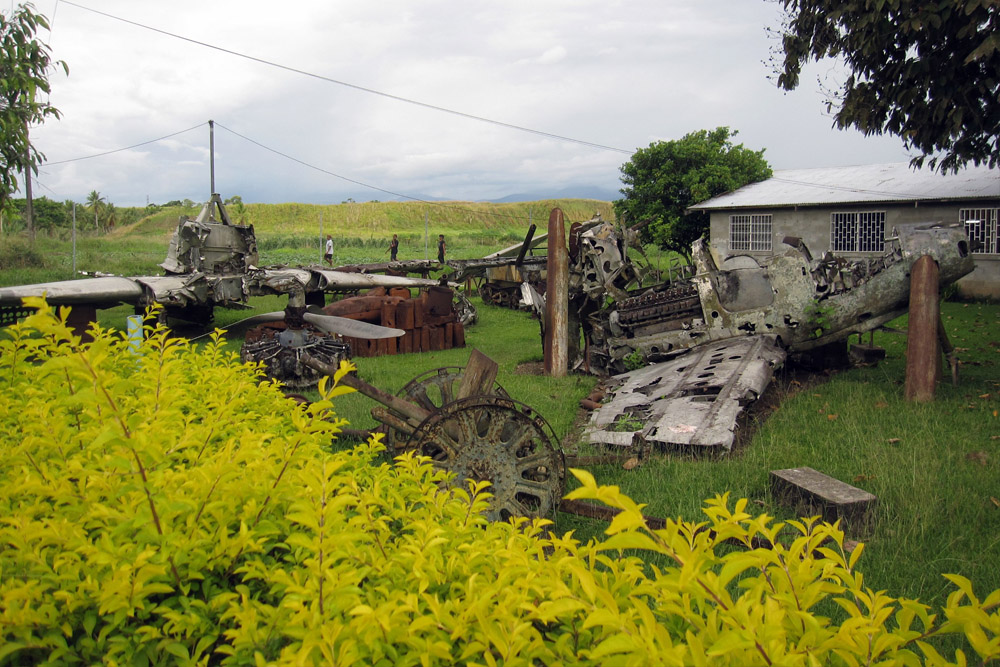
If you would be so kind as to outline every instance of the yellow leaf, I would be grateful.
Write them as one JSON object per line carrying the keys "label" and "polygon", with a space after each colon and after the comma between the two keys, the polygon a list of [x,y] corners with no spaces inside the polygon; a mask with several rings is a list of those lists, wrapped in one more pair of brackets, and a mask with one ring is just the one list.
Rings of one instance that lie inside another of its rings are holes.
{"label": "yellow leaf", "polygon": [[646,550],[656,552],[662,552],[662,546],[659,544],[647,534],[642,532],[624,532],[615,534],[603,541],[598,547],[602,550],[610,550],[633,549]]}
{"label": "yellow leaf", "polygon": [[617,633],[601,641],[590,654],[590,659],[600,659],[611,655],[630,652],[635,649],[635,642],[630,636],[623,633]]}

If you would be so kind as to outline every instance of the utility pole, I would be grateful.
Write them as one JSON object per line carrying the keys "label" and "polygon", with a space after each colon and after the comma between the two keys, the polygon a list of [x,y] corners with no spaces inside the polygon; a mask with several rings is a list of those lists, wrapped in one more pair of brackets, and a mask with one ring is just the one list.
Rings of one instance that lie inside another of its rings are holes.
{"label": "utility pole", "polygon": [[213,195],[216,193],[215,184],[214,150],[214,120],[209,120],[210,136],[210,195],[209,200],[211,200]]}

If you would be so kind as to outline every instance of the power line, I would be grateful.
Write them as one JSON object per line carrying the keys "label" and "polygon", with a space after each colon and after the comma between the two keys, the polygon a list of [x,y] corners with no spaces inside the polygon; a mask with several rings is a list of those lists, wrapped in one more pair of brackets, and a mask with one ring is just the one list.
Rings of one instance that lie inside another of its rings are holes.
{"label": "power line", "polygon": [[[474,209],[457,205],[427,200],[386,189],[348,177],[342,175],[295,157],[242,134],[216,121],[214,125],[247,142],[267,151],[308,168],[359,186],[374,190],[396,197],[432,206],[510,220],[514,220],[515,216]],[[91,155],[51,162],[46,162],[45,166],[57,165],[101,157],[133,149],[167,139],[202,127],[207,123],[201,123],[190,128],[121,148],[114,149]],[[54,194],[53,190],[36,179],[35,182]]]}
{"label": "power line", "polygon": [[229,49],[167,31],[84,6],[70,0],[59,0],[64,3],[105,17],[237,57],[330,83],[413,105],[473,120],[537,135],[628,155],[632,155],[634,151],[609,146],[521,126],[480,116],[392,94],[324,76]]}
{"label": "power line", "polygon": [[149,140],[125,147],[111,150],[91,155],[84,156],[57,161],[46,162],[47,166],[59,165],[108,155],[134,149],[139,147],[157,142],[183,134],[199,128],[207,124],[204,122],[195,126],[154,139]]}
{"label": "power line", "polygon": [[265,150],[285,158],[306,167],[351,183],[397,197],[424,204],[453,210],[462,211],[506,219],[514,220],[514,216],[486,211],[482,211],[444,203],[431,201],[392,191],[344,176],[317,166],[273,148],[235,131],[215,121],[215,126]]}

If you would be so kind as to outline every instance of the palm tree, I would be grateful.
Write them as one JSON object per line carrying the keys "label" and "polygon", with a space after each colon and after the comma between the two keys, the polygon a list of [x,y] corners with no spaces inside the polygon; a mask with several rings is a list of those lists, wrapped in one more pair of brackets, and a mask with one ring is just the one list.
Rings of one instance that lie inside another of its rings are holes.
{"label": "palm tree", "polygon": [[93,190],[88,196],[86,203],[94,212],[95,224],[95,230],[99,228],[99,223],[98,214],[104,199],[97,190]]}
{"label": "palm tree", "polygon": [[117,221],[117,211],[115,205],[109,202],[104,208],[104,220],[106,229],[114,229]]}

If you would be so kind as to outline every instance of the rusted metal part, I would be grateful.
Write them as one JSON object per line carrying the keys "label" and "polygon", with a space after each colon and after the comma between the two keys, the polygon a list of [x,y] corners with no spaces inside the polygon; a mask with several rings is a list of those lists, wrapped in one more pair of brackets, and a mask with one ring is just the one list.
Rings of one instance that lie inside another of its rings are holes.
{"label": "rusted metal part", "polygon": [[167,257],[161,266],[169,274],[207,273],[212,274],[242,274],[258,263],[258,254],[253,226],[234,225],[227,214],[220,195],[212,194],[211,198],[194,220],[182,216],[171,239]]}
{"label": "rusted metal part", "polygon": [[562,454],[557,447],[554,433],[546,421],[527,405],[506,397],[480,395],[448,403],[429,417],[413,434],[407,446],[434,460],[434,464],[455,474],[454,484],[464,485],[466,479],[490,482],[491,506],[485,515],[492,520],[506,520],[514,516],[537,517],[552,516],[562,497],[565,471]]}
{"label": "rusted metal part", "polygon": [[575,359],[574,367],[587,367],[593,372],[612,374],[625,371],[625,357],[636,357],[647,362],[658,362],[706,342],[763,334],[776,335],[782,346],[797,352],[807,351],[880,326],[907,310],[910,268],[920,255],[931,254],[942,269],[941,282],[953,282],[974,268],[962,225],[901,225],[887,241],[883,256],[851,262],[829,253],[815,260],[799,239],[786,239],[792,247],[762,263],[750,256],[733,256],[718,264],[703,241],[693,245],[694,276],[643,287],[627,259],[628,233],[606,223],[579,235],[579,254],[571,269],[571,292],[585,330],[587,356]]}
{"label": "rusted metal part", "polygon": [[568,306],[569,272],[563,213],[557,208],[550,213],[548,233],[549,240],[547,270],[544,365],[546,374],[555,377],[564,377],[568,370]]}
{"label": "rusted metal part", "polygon": [[386,446],[393,452],[403,450],[410,437],[420,423],[401,416],[385,407],[376,407],[371,409],[371,416],[383,425],[383,429],[387,436]]}
{"label": "rusted metal part", "polygon": [[[460,397],[465,397],[461,388],[465,380],[466,367],[450,366],[430,370],[417,376],[397,392],[397,397],[415,404],[431,413]],[[395,450],[405,449],[412,433],[419,424],[410,422],[403,426],[398,423],[404,416],[387,409],[372,409],[372,416],[387,428],[387,446]],[[490,387],[486,387],[481,383],[475,383],[481,393],[507,397],[507,392],[495,379],[495,373]]]}
{"label": "rusted metal part", "polygon": [[933,258],[929,256],[923,256],[914,263],[910,280],[909,309],[904,396],[908,401],[929,402],[934,400],[935,387],[940,375],[940,354],[938,328],[940,320],[939,269]]}
{"label": "rusted metal part", "polygon": [[[351,374],[346,374],[340,378],[340,383],[347,386],[413,420],[421,422],[431,415],[431,411],[387,393]],[[303,363],[328,376],[334,376],[338,369],[306,355],[303,359]]]}
{"label": "rusted metal part", "polygon": [[262,325],[248,331],[240,353],[242,362],[263,362],[268,375],[279,380],[288,387],[297,388],[314,387],[322,373],[304,363],[305,356],[316,359],[333,368],[337,368],[341,360],[349,359],[351,355],[350,347],[339,338],[317,330],[311,326],[304,324],[295,328],[285,326],[284,322],[275,322],[274,326]]}
{"label": "rusted metal part", "polygon": [[526,255],[531,246],[531,241],[536,230],[536,226],[533,222],[529,227],[520,250],[514,263],[515,267],[520,268],[523,264]]}
{"label": "rusted metal part", "polygon": [[773,337],[756,336],[708,343],[672,361],[652,365],[617,376],[614,381],[620,385],[610,391],[611,396],[592,416],[586,434],[590,443],[605,445],[633,447],[636,435],[652,446],[690,447],[728,450],[732,446],[737,417],[745,405],[758,397],[768,385],[775,369],[784,362],[786,354]]}
{"label": "rusted metal part", "polygon": [[[610,522],[622,511],[618,509],[601,505],[597,505],[584,501],[563,499],[558,507],[559,511],[589,518]],[[666,528],[666,521],[661,518],[642,515],[649,530],[661,530]]]}
{"label": "rusted metal part", "polygon": [[[402,448],[415,450],[432,459],[435,465],[455,473],[454,483],[463,484],[466,479],[490,481],[493,499],[487,515],[492,519],[506,519],[512,516],[540,517],[552,515],[561,500],[566,467],[551,426],[530,407],[504,395],[481,393],[488,391],[506,392],[495,383],[495,362],[480,354],[466,369],[445,368],[414,378],[401,392],[406,398],[390,395],[350,374],[342,377],[340,382],[355,389],[383,405],[372,410],[373,416],[391,429],[394,448],[406,437]],[[337,369],[307,357],[304,363],[331,376]]]}

